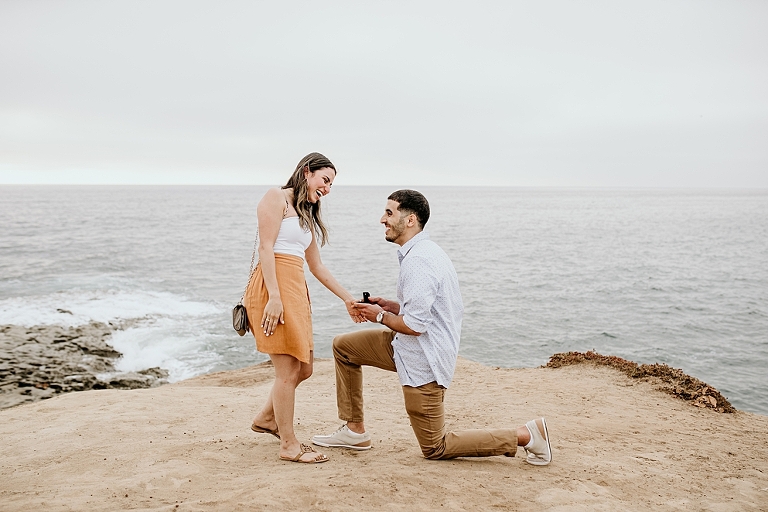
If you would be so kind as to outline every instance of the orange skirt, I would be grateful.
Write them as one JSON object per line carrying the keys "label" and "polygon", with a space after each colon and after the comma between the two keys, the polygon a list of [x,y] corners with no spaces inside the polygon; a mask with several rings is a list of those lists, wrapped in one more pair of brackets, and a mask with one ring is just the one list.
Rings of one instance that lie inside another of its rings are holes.
{"label": "orange skirt", "polygon": [[304,275],[304,260],[297,256],[282,254],[274,254],[277,281],[283,307],[284,324],[278,324],[273,334],[267,337],[260,326],[264,310],[269,298],[269,294],[265,285],[260,263],[255,269],[247,288],[243,303],[246,308],[251,331],[255,337],[257,351],[268,354],[288,354],[305,363],[310,363],[310,352],[314,347],[309,293]]}

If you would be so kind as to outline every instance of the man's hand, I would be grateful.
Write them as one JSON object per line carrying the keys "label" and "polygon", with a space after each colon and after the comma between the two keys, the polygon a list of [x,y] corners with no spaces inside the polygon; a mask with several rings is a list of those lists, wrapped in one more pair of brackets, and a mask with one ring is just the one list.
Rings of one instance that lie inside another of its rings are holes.
{"label": "man's hand", "polygon": [[383,308],[374,303],[369,304],[358,302],[354,303],[354,307],[359,315],[365,319],[366,321],[375,322],[378,314]]}
{"label": "man's hand", "polygon": [[[374,304],[356,303],[355,307],[368,321],[375,322],[377,316],[382,310],[392,314],[384,316],[386,321],[383,325],[396,332],[420,337],[421,333],[413,330],[406,325],[403,318],[396,313],[384,308],[380,304]],[[399,313],[399,304],[392,301],[384,301],[389,308],[395,307]],[[372,303],[374,299],[383,300],[379,298],[371,298]]]}
{"label": "man's hand", "polygon": [[384,311],[391,313],[395,315],[399,315],[400,307],[399,303],[379,297],[370,297],[369,299],[370,303],[380,306]]}

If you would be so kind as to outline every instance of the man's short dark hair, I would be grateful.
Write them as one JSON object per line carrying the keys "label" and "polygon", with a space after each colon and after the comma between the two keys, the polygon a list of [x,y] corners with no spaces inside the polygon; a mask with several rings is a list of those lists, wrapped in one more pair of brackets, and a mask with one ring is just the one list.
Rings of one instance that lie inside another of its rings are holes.
{"label": "man's short dark hair", "polygon": [[416,215],[420,228],[423,229],[430,217],[430,209],[429,204],[424,195],[417,191],[408,189],[404,189],[393,192],[388,199],[399,203],[398,210],[408,214],[412,213]]}

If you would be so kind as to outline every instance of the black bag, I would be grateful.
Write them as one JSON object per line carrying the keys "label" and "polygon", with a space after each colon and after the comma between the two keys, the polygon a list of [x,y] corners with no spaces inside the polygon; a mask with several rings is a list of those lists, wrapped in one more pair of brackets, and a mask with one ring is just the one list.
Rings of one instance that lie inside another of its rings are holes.
{"label": "black bag", "polygon": [[241,336],[244,336],[249,330],[247,314],[246,308],[241,304],[243,303],[239,303],[233,308],[232,315],[233,329]]}

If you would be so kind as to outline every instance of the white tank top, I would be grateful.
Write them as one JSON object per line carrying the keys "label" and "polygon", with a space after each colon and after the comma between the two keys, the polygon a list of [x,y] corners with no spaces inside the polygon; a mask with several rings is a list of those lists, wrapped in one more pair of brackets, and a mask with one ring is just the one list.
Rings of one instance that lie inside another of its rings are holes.
{"label": "white tank top", "polygon": [[297,256],[303,259],[305,256],[305,251],[309,246],[312,240],[312,235],[310,231],[302,229],[299,224],[298,216],[283,218],[273,249],[273,253],[287,254]]}

